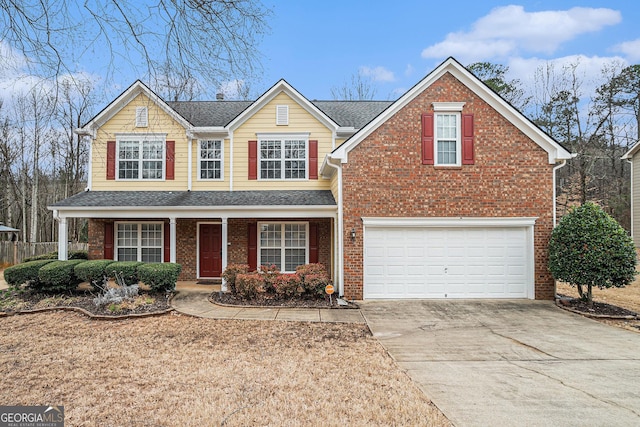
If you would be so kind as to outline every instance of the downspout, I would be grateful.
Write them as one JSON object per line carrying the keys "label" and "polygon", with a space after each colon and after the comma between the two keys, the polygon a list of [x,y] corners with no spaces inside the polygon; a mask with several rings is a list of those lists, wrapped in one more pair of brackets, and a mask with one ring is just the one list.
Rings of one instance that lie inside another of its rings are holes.
{"label": "downspout", "polygon": [[554,167],[553,170],[553,228],[555,228],[557,224],[557,203],[556,196],[557,198],[556,181],[556,174],[559,169],[565,166],[567,161],[566,160],[562,160],[562,162]]}
{"label": "downspout", "polygon": [[193,147],[192,149],[193,142],[193,138],[191,133],[190,132],[187,134],[188,144],[188,186],[187,191],[191,191],[192,189],[192,171],[193,165],[192,166]]}
{"label": "downspout", "polygon": [[630,230],[631,236],[635,244],[634,225],[634,206],[633,199],[634,183],[633,166],[633,162],[627,158],[626,160],[630,165],[631,169],[630,174]]}
{"label": "downspout", "polygon": [[[90,135],[89,138],[89,151],[88,155],[89,157],[87,175],[87,186],[84,191],[90,191],[92,187],[92,173],[93,145],[93,139]],[[78,136],[81,137],[83,136]]]}
{"label": "downspout", "polygon": [[[230,130],[229,133],[229,169],[228,167],[229,173],[229,191],[232,192],[233,190],[233,176],[234,168],[233,170],[234,160],[234,152],[233,148],[234,144],[234,139],[233,130]],[[224,140],[223,138],[223,142],[224,144]]]}
{"label": "downspout", "polygon": [[336,169],[338,176],[338,202],[337,226],[338,230],[337,234],[338,246],[337,256],[338,260],[337,264],[338,272],[338,293],[340,297],[344,297],[344,244],[343,221],[343,202],[342,179],[342,167],[332,163],[332,158],[329,156],[326,163],[329,166]]}

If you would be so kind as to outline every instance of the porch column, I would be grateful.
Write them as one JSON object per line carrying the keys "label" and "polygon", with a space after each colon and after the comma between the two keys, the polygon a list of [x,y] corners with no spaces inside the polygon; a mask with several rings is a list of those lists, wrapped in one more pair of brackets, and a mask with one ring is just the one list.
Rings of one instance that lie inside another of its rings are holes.
{"label": "porch column", "polygon": [[177,244],[176,239],[176,218],[171,216],[170,221],[170,262],[172,263],[176,263],[176,248]]}
{"label": "porch column", "polygon": [[67,219],[63,217],[58,217],[58,260],[67,260],[68,256],[68,250],[67,252],[68,247],[67,242],[68,238],[67,225]]}
{"label": "porch column", "polygon": [[[221,238],[222,242],[222,272],[226,269],[228,261],[228,218],[222,216],[222,234]],[[227,289],[226,283],[224,279],[222,279],[222,283],[221,287],[222,291],[226,291]]]}

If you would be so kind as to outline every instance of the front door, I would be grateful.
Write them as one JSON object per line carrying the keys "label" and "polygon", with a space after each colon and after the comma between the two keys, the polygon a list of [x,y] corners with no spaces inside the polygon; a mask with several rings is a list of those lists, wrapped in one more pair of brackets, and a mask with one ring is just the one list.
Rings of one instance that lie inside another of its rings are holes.
{"label": "front door", "polygon": [[222,232],[220,224],[200,224],[199,229],[199,277],[203,278],[212,277],[220,277],[222,273]]}

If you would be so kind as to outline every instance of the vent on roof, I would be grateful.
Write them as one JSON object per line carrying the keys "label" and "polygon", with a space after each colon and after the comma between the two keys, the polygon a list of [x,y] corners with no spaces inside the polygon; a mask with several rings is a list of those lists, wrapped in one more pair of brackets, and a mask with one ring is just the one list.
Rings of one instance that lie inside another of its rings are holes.
{"label": "vent on roof", "polygon": [[289,112],[288,105],[277,105],[276,108],[276,125],[288,125],[289,119]]}
{"label": "vent on roof", "polygon": [[148,125],[148,112],[147,107],[136,107],[136,127],[147,127]]}
{"label": "vent on roof", "polygon": [[216,100],[220,101],[223,100],[224,100],[224,93],[220,92],[216,94]]}

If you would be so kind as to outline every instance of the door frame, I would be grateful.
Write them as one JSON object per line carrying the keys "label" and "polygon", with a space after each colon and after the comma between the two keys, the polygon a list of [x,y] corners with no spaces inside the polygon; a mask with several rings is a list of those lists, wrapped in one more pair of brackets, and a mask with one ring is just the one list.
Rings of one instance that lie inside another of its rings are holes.
{"label": "door frame", "polygon": [[[201,277],[200,274],[200,227],[202,224],[207,225],[222,225],[222,220],[216,221],[198,221],[196,227],[196,275],[197,279],[205,278],[209,279],[211,277]],[[222,240],[222,232],[221,235],[221,248],[227,243]]]}

